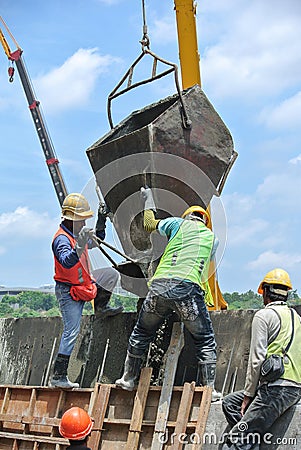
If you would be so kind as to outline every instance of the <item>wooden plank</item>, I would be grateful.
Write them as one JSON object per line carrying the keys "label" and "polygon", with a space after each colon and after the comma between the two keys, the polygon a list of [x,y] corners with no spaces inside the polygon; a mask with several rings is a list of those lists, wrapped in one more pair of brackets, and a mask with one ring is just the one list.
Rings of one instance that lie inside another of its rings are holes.
{"label": "wooden plank", "polygon": [[52,426],[53,427],[58,427],[60,423],[60,418],[35,417],[31,416],[26,416],[28,417],[23,416],[21,419],[21,422],[25,424],[40,425]]}
{"label": "wooden plank", "polygon": [[102,384],[104,385],[100,385],[99,391],[92,415],[94,420],[94,424],[92,430],[91,435],[88,440],[88,446],[96,450],[99,448],[100,439],[104,420],[107,408],[109,401],[111,390],[111,385],[106,385]]}
{"label": "wooden plank", "polygon": [[171,447],[172,450],[180,450],[183,446],[183,442],[180,442],[180,439],[178,438],[181,434],[186,432],[188,422],[192,403],[193,398],[195,389],[195,382],[190,383],[185,383],[178,412],[176,424],[174,431],[175,436],[174,441]]}
{"label": "wooden plank", "polygon": [[128,437],[125,449],[128,450],[134,450],[138,449],[139,441],[143,418],[146,403],[151,379],[152,371],[152,367],[148,367],[142,369],[138,386],[135,398],[132,412],[132,416],[130,426]]}
{"label": "wooden plank", "polygon": [[22,423],[22,416],[19,414],[0,414],[0,422],[11,422]]}
{"label": "wooden plank", "polygon": [[23,441],[34,442],[36,441],[42,443],[56,444],[57,443],[61,445],[65,445],[65,446],[69,445],[69,440],[65,439],[61,437],[50,437],[39,435],[41,436],[33,435],[28,435],[12,433],[4,432],[0,432],[0,438],[10,439],[12,440],[13,439],[17,441]]}
{"label": "wooden plank", "polygon": [[10,387],[6,387],[5,390],[4,398],[2,403],[1,412],[2,413],[6,413],[8,406],[11,394],[11,389]]}
{"label": "wooden plank", "polygon": [[195,428],[195,436],[197,437],[197,441],[195,441],[193,445],[192,450],[201,450],[203,443],[203,439],[207,421],[210,408],[211,404],[212,388],[208,386],[203,386],[203,392],[200,405],[198,419]]}
{"label": "wooden plank", "polygon": [[95,408],[95,403],[97,400],[98,392],[99,394],[100,384],[96,382],[92,393],[90,397],[90,400],[88,410],[88,414],[91,416],[93,412],[94,406]]}
{"label": "wooden plank", "polygon": [[[6,386],[4,396],[1,408],[1,414],[5,414],[7,412],[10,398],[11,394],[11,390],[8,386],[7,388]],[[4,422],[1,418],[0,421],[0,430],[4,429],[3,428],[3,422]]]}
{"label": "wooden plank", "polygon": [[166,354],[167,358],[164,372],[163,383],[160,397],[152,443],[151,450],[160,450],[163,448],[163,444],[160,440],[160,436],[165,434],[166,427],[169,411],[177,365],[180,353],[184,345],[183,323],[179,322],[174,322],[173,327],[170,344]]}
{"label": "wooden plank", "polygon": [[[61,390],[59,394],[58,402],[57,403],[55,413],[55,417],[58,417],[60,413],[60,412],[63,408],[64,403],[65,405],[66,397],[66,392],[65,390]],[[51,432],[50,435],[50,436],[54,436],[56,431],[54,427],[53,427]]]}
{"label": "wooden plank", "polygon": [[[36,393],[36,389],[34,388],[33,388],[31,393],[30,400],[29,404],[28,413],[29,416],[33,416],[35,406],[37,397]],[[29,423],[25,425],[24,432],[25,434],[29,434],[30,429],[29,424]]]}
{"label": "wooden plank", "polygon": [[[160,443],[160,436],[165,436],[166,429],[175,431],[175,436],[194,429],[196,438],[193,443],[193,450],[201,449],[202,443],[211,402],[211,387],[195,387],[195,383],[187,383],[183,386],[172,386],[177,365],[177,358],[181,348],[181,336],[173,334],[166,364],[163,387],[150,386],[151,368],[146,368],[142,370],[137,392],[130,392],[119,389],[114,385],[97,385],[92,389],[82,389],[74,391],[62,390],[50,388],[10,386],[2,389],[1,395],[3,400],[1,405],[0,420],[8,428],[0,430],[0,448],[6,444],[12,450],[12,445],[15,440],[15,448],[34,450],[34,444],[38,448],[48,444],[50,449],[62,450],[66,444],[66,440],[58,436],[58,428],[61,416],[65,409],[76,404],[88,410],[95,422],[87,445],[95,450],[100,448],[117,450],[121,449],[134,450],[141,448],[156,450],[168,447],[177,450],[182,449],[182,445],[174,440],[168,444]],[[104,426],[106,433],[102,434]],[[21,426],[25,427],[24,433]],[[26,442],[31,442],[30,447]]]}

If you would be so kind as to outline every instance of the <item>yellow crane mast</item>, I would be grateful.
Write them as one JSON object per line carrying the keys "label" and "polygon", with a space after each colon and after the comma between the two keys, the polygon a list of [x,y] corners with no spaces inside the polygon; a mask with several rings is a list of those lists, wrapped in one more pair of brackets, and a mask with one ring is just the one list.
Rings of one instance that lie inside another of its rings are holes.
{"label": "yellow crane mast", "polygon": [[[201,86],[200,59],[198,48],[196,22],[196,3],[192,0],[174,0],[174,5],[176,13],[179,54],[182,82],[182,88],[187,89],[197,84]],[[214,261],[211,262],[210,273],[214,273],[209,279],[209,283],[214,303],[214,307],[209,307],[209,309],[218,310],[227,309],[227,304],[222,295],[215,274],[216,270]],[[210,214],[210,206],[209,204],[208,209]]]}

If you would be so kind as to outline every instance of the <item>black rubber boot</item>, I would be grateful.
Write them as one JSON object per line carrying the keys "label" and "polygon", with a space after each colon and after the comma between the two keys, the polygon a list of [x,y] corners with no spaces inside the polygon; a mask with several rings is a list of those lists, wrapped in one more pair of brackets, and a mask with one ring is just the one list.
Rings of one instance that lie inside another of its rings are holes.
{"label": "black rubber boot", "polygon": [[124,373],[120,379],[116,380],[115,384],[125,390],[131,391],[134,389],[136,382],[139,378],[141,366],[144,358],[134,356],[127,352],[127,356],[125,362],[124,369]]}
{"label": "black rubber boot", "polygon": [[100,317],[103,318],[117,315],[118,314],[122,313],[124,308],[122,306],[115,308],[109,306],[109,302],[111,297],[111,292],[106,290],[99,286],[98,285],[97,291],[97,295],[94,300],[94,310],[96,317]]}
{"label": "black rubber boot", "polygon": [[54,369],[52,378],[50,384],[52,387],[71,388],[78,388],[80,384],[76,383],[73,383],[69,380],[67,376],[67,372],[70,356],[68,355],[58,354],[54,365]]}
{"label": "black rubber boot", "polygon": [[215,382],[216,370],[216,362],[214,361],[208,362],[210,361],[206,362],[199,362],[198,365],[198,377],[197,384],[204,386],[208,386],[212,387],[212,397],[211,401],[214,402],[222,399],[222,395],[221,393],[216,391],[214,386]]}

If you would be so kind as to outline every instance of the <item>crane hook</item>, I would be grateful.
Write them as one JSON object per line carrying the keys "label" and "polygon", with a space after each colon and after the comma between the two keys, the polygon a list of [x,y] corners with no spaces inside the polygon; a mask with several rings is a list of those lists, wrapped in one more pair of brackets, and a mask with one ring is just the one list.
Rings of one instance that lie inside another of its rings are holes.
{"label": "crane hook", "polygon": [[9,82],[13,82],[14,80],[14,74],[15,70],[14,67],[10,67],[8,68]]}

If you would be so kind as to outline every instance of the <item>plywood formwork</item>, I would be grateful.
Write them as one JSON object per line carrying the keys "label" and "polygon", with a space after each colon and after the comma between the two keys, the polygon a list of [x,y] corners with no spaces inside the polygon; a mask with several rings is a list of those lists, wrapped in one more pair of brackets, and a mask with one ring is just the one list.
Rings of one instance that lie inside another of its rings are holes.
{"label": "plywood formwork", "polygon": [[[143,368],[137,390],[131,392],[122,390],[114,385],[107,384],[96,384],[94,389],[85,389],[63,390],[45,387],[11,386],[0,386],[0,450],[65,450],[68,442],[59,435],[58,428],[61,417],[65,410],[73,406],[80,406],[90,413],[94,421],[93,428],[87,444],[94,450],[145,449],[179,449],[183,448],[190,449],[196,448],[200,449],[207,418],[210,408],[211,388],[205,387],[196,387],[194,382],[188,383],[180,387],[173,387],[165,427],[160,429],[160,435],[155,434],[158,423],[158,411],[162,392],[162,388],[157,386],[150,386],[151,368]],[[183,436],[185,436],[187,444],[183,445]],[[158,442],[154,441],[154,436],[158,436]]]}

